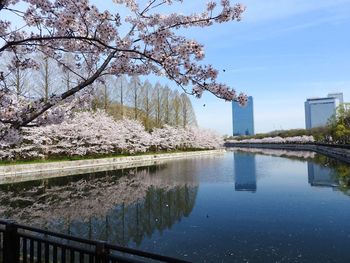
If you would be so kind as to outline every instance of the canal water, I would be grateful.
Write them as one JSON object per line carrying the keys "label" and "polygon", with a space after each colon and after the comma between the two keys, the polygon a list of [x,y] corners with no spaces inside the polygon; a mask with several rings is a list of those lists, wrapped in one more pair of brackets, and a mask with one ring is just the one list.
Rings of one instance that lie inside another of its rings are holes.
{"label": "canal water", "polygon": [[349,246],[350,242],[350,166],[309,152],[297,152],[262,150],[237,150],[222,155],[179,160],[149,167],[119,171],[111,171],[77,176],[1,186],[0,199],[0,217],[14,219],[19,222],[84,238],[104,240],[114,244],[121,245],[184,259],[195,262],[350,262]]}

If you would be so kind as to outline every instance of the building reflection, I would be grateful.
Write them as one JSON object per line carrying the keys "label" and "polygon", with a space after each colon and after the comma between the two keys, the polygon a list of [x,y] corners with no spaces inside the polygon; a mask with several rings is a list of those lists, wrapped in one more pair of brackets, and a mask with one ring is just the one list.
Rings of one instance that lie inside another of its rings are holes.
{"label": "building reflection", "polygon": [[334,170],[328,167],[322,166],[313,162],[308,162],[308,181],[311,186],[326,187],[338,187],[339,183],[338,179],[334,176]]}
{"label": "building reflection", "polygon": [[257,188],[257,185],[256,180],[257,182],[256,173],[256,169],[255,154],[239,152],[234,152],[234,168],[235,186],[235,190],[238,191],[243,191],[256,192]]}

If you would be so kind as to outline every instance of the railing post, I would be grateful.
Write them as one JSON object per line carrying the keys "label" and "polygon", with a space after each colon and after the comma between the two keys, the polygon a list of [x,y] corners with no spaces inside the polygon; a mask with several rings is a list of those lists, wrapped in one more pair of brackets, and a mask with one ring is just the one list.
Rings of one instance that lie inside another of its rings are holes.
{"label": "railing post", "polygon": [[97,242],[96,245],[95,251],[96,259],[96,263],[108,263],[108,257],[110,252],[108,248],[106,247],[106,243],[104,242]]}
{"label": "railing post", "polygon": [[20,245],[20,240],[17,231],[17,225],[12,221],[11,221],[6,224],[4,234],[4,255],[3,253],[4,258],[4,262],[9,263],[19,263]]}

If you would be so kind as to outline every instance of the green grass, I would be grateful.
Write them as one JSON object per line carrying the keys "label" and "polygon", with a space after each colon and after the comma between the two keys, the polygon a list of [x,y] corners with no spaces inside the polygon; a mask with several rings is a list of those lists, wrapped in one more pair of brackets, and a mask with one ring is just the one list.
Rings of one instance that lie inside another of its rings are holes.
{"label": "green grass", "polygon": [[114,154],[100,155],[78,156],[55,156],[49,157],[45,159],[28,159],[10,160],[6,160],[0,161],[0,166],[12,165],[27,164],[49,163],[52,162],[73,161],[86,160],[93,159],[114,158],[118,158],[132,156],[136,156],[153,155],[157,154],[176,153],[186,152],[193,151],[202,151],[204,150],[194,149],[189,149],[187,150],[182,150],[164,151],[150,152],[131,154]]}

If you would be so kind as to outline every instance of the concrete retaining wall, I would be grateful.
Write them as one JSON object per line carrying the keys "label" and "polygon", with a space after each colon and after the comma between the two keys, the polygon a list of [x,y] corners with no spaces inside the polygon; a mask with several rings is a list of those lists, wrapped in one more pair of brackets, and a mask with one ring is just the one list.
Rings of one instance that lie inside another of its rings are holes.
{"label": "concrete retaining wall", "polygon": [[20,182],[58,177],[97,172],[114,170],[131,168],[148,166],[162,163],[169,160],[212,155],[222,154],[226,151],[222,149],[220,150],[197,151],[191,152],[171,153],[137,156],[119,157],[115,158],[93,159],[74,161],[53,162],[45,163],[32,164],[10,165],[0,166],[0,184],[3,184]]}
{"label": "concrete retaining wall", "polygon": [[255,148],[278,149],[286,150],[305,151],[311,151],[315,152],[334,158],[345,162],[350,163],[350,149],[345,147],[338,147],[322,145],[314,144],[288,144],[266,143],[226,143],[225,146],[229,148],[230,147]]}

